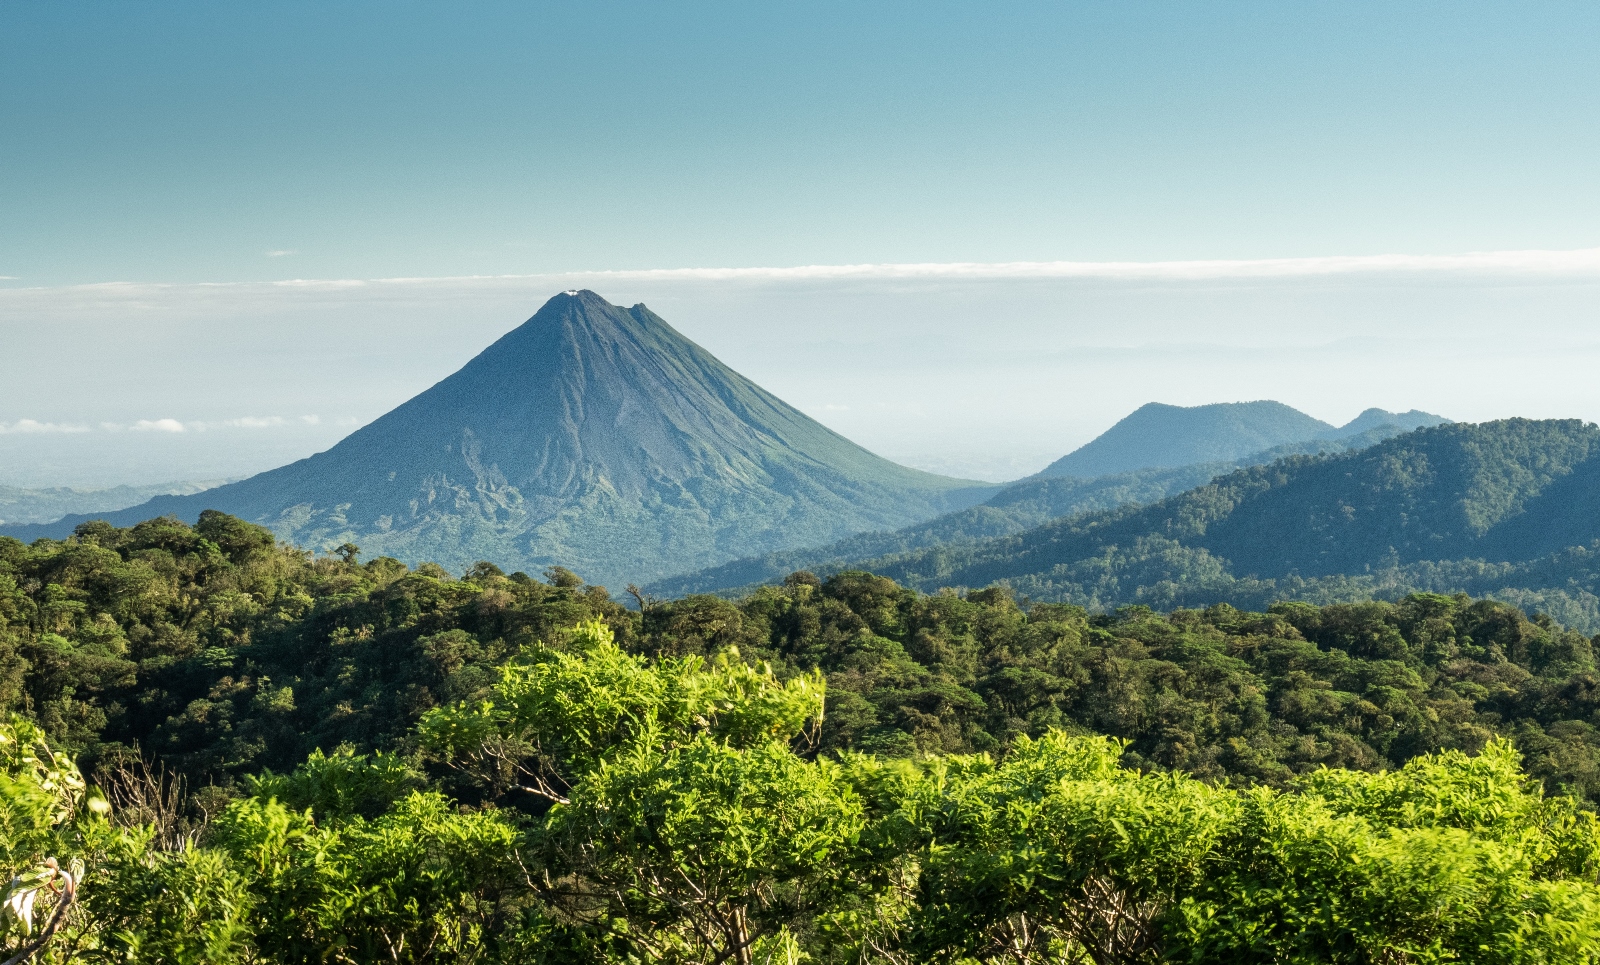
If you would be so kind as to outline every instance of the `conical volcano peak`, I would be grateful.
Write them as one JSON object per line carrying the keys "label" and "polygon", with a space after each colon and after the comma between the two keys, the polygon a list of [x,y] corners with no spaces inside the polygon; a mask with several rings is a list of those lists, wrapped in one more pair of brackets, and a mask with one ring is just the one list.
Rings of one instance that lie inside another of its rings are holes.
{"label": "conical volcano peak", "polygon": [[599,583],[639,583],[773,550],[822,544],[869,529],[892,529],[981,501],[993,488],[897,466],[846,440],[735,372],[640,303],[625,309],[586,289],[561,292],[453,374],[317,456],[195,497],[171,497],[112,515],[113,521],[134,522],[169,512],[192,520],[205,508],[219,509],[271,527],[282,537],[318,550],[354,541],[366,552],[463,568],[484,559],[510,570],[565,566]]}
{"label": "conical volcano peak", "polygon": [[587,289],[565,291],[552,297],[543,304],[535,314],[480,355],[492,355],[498,349],[514,346],[520,351],[528,351],[528,339],[550,339],[595,337],[608,342],[627,338],[626,333],[655,329],[670,333],[675,338],[682,338],[667,323],[641,303],[627,308],[611,303],[597,293]]}
{"label": "conical volcano peak", "polygon": [[550,297],[524,324],[536,323],[566,316],[626,314],[626,309],[611,303],[594,291],[583,289],[563,291]]}
{"label": "conical volcano peak", "polygon": [[591,290],[583,289],[563,293],[553,297],[545,304],[575,304],[589,310],[612,311],[625,311],[622,307],[611,303],[602,296]]}
{"label": "conical volcano peak", "polygon": [[564,319],[590,323],[598,318],[626,316],[626,310],[609,302],[597,293],[586,290],[569,290],[552,296],[519,328],[531,326],[537,327],[554,323]]}
{"label": "conical volcano peak", "polygon": [[513,387],[532,403],[552,404],[540,382],[564,382],[576,392],[607,383],[618,389],[633,374],[620,369],[672,357],[704,353],[641,304],[629,310],[613,304],[591,290],[560,292],[544,303],[535,314],[480,353],[463,368],[434,388],[443,396],[457,398],[463,406],[482,407],[481,392],[501,398]]}
{"label": "conical volcano peak", "polygon": [[535,315],[535,318],[549,310],[561,311],[575,309],[592,311],[625,313],[629,310],[610,302],[598,293],[588,289],[575,289],[561,292],[548,299]]}

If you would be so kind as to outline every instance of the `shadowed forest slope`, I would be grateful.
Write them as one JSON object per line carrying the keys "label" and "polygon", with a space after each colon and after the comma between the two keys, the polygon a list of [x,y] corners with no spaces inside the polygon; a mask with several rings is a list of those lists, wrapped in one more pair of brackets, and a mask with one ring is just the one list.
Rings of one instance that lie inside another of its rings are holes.
{"label": "shadowed forest slope", "polygon": [[1230,461],[1202,463],[1169,469],[1147,469],[1086,479],[1071,477],[1035,477],[1011,484],[978,505],[893,531],[864,533],[825,546],[776,551],[657,581],[646,588],[662,597],[707,592],[726,593],[781,579],[792,571],[805,570],[827,575],[851,568],[861,560],[935,547],[948,548],[985,539],[1019,533],[1058,518],[1155,502],[1204,484],[1235,469],[1268,463],[1293,455],[1313,455],[1364,448],[1403,431],[1395,425],[1384,423],[1352,436],[1335,439],[1322,438],[1279,446]]}
{"label": "shadowed forest slope", "polygon": [[1493,733],[1515,738],[1538,778],[1600,801],[1600,688],[1591,638],[1498,602],[1436,595],[1350,605],[1275,604],[1262,614],[1222,605],[1161,615],[1139,607],[1099,616],[1070,605],[1019,602],[1004,588],[926,595],[881,576],[849,571],[823,580],[802,572],[736,600],[694,595],[632,611],[568,571],[554,569],[541,580],[480,563],[458,580],[431,563],[411,569],[390,558],[315,557],[274,542],[269,531],[211,512],[194,527],[161,518],[125,530],[91,522],[67,542],[0,540],[0,711],[25,713],[88,763],[121,760],[134,746],[200,785],[225,785],[259,769],[289,770],[312,751],[402,749],[409,729],[431,708],[489,696],[502,664],[538,641],[560,648],[573,624],[599,617],[633,654],[708,658],[733,646],[746,659],[770,661],[783,679],[814,670],[826,676],[828,700],[819,746],[896,755],[1000,750],[1055,727],[1122,737],[1131,764],[1277,785],[1323,765],[1373,770],[1442,748],[1476,749]]}
{"label": "shadowed forest slope", "polygon": [[1595,544],[1600,534],[1600,429],[1578,420],[1512,420],[1475,425],[1451,424],[1411,432],[1360,451],[1284,460],[1235,472],[1155,504],[1065,518],[1019,534],[856,561],[858,565],[920,587],[1007,585],[1034,598],[1071,601],[1098,607],[1140,602],[1162,607],[1226,601],[1257,607],[1284,598],[1328,600],[1402,594],[1416,590],[1495,594],[1587,627],[1600,620]]}

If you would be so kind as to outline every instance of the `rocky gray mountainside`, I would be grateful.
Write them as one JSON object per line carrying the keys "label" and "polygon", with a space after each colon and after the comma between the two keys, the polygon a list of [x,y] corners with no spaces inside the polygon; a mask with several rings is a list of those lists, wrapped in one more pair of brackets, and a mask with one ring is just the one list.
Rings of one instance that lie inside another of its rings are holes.
{"label": "rocky gray mountainside", "polygon": [[[270,527],[282,538],[320,551],[353,541],[368,555],[388,554],[409,562],[435,561],[457,570],[486,559],[508,570],[564,566],[613,589],[784,547],[823,544],[858,532],[899,527],[980,502],[999,487],[933,475],[890,463],[831,431],[727,367],[642,305],[621,309],[588,290],[556,295],[533,316],[449,377],[318,455],[196,496],[166,497],[102,517],[120,526],[168,513],[192,522],[204,508],[218,509]],[[55,524],[5,529],[18,538],[63,537],[87,517],[70,517]]]}
{"label": "rocky gray mountainside", "polygon": [[1415,410],[1397,414],[1376,408],[1368,409],[1343,427],[1336,427],[1279,402],[1257,401],[1185,407],[1154,403],[1144,405],[1083,446],[1056,461],[1038,474],[1042,478],[1068,477],[1089,478],[1153,468],[1168,468],[1238,459],[1277,446],[1320,439],[1339,439],[1391,425],[1399,432],[1449,421],[1444,418]]}

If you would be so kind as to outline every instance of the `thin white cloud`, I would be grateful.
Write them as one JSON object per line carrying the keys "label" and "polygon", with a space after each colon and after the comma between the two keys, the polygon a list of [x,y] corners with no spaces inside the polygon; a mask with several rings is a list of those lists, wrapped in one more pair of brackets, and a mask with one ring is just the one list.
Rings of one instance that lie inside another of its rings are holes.
{"label": "thin white cloud", "polygon": [[298,250],[286,249],[280,250],[270,250],[265,253],[268,258],[279,258],[298,254]]}
{"label": "thin white cloud", "polygon": [[303,415],[293,419],[279,415],[263,416],[245,416],[236,418],[188,423],[193,428],[207,429],[228,428],[261,429],[300,426],[312,426],[320,424],[321,420],[317,414]]}
{"label": "thin white cloud", "polygon": [[[1155,280],[1184,280],[1310,277],[1367,274],[1600,275],[1600,248],[1566,250],[1511,250],[1438,255],[1391,254],[1262,259],[1225,259],[1162,261],[1092,261],[881,263],[784,267],[686,268],[572,272],[535,275],[466,276],[457,278],[376,278],[369,284],[419,284],[476,280],[559,278],[636,281],[684,281],[955,280],[1104,279]],[[347,280],[324,282],[300,280],[279,283],[298,286],[350,286],[364,283]]]}
{"label": "thin white cloud", "polygon": [[1600,274],[1600,248],[1572,250],[1537,250],[1478,252],[1448,255],[1393,254],[1264,259],[1092,262],[1088,261],[920,263],[798,266],[789,268],[697,268],[575,273],[574,277],[615,278],[625,280],[887,280],[922,279],[987,280],[1068,279],[1072,278],[1197,280],[1239,278],[1277,278],[1387,273],[1509,274]]}
{"label": "thin white cloud", "polygon": [[44,422],[31,419],[21,419],[11,423],[0,423],[0,434],[39,434],[84,433],[90,431],[89,427],[81,425]]}
{"label": "thin white cloud", "polygon": [[289,421],[279,416],[273,416],[261,417],[248,416],[238,418],[218,421],[210,425],[238,428],[271,428],[286,425]]}
{"label": "thin white cloud", "polygon": [[155,420],[137,420],[130,428],[134,431],[154,431],[172,433],[180,433],[186,431],[184,424],[176,419],[164,418]]}
{"label": "thin white cloud", "polygon": [[675,268],[364,279],[286,279],[274,282],[230,282],[187,284],[110,282],[52,288],[0,288],[0,307],[14,299],[85,297],[98,304],[182,293],[263,293],[274,290],[331,292],[436,286],[451,288],[491,288],[501,285],[542,287],[547,282],[553,290],[626,282],[807,282],[1061,280],[1187,281],[1391,276],[1476,278],[1600,277],[1600,247],[1568,250],[1506,250],[1437,255],[1390,254],[1251,259],[1209,259],[1158,261],[1070,261],[879,263],[777,267]]}
{"label": "thin white cloud", "polygon": [[[247,416],[215,420],[198,420],[183,422],[174,419],[140,420],[131,427],[135,430],[148,431],[182,432],[191,430],[203,432],[221,429],[269,429],[300,425],[317,425],[320,421],[319,416],[303,416],[293,420],[282,416],[273,415],[269,416]],[[103,426],[109,430],[120,429],[119,425],[104,422]]]}
{"label": "thin white cloud", "polygon": [[[376,279],[372,280],[354,279],[286,279],[271,283],[274,287],[287,288],[304,288],[324,290],[329,289],[347,289],[362,288],[374,284],[382,284],[386,282],[404,282],[410,279]],[[442,276],[436,279],[421,279],[425,281],[449,281],[474,280],[478,276],[463,276],[459,278],[452,276]],[[532,278],[545,276],[495,276],[513,278]]]}
{"label": "thin white cloud", "polygon": [[[131,424],[106,421],[98,423],[99,431],[115,433],[127,431],[177,433],[193,431],[200,432],[221,429],[260,429],[318,425],[322,422],[318,415],[305,415],[294,419],[278,416],[249,416],[218,420],[195,420],[186,422],[171,418],[137,420]],[[30,419],[24,419],[10,424],[0,422],[0,434],[43,433],[85,433],[93,431],[89,425],[48,423]],[[338,420],[341,425],[351,420]]]}

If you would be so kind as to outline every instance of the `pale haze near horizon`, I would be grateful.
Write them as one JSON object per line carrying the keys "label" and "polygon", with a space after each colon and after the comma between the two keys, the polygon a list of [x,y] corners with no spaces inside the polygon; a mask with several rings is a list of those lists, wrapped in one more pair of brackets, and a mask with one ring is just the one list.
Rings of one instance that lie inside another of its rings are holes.
{"label": "pale haze near horizon", "polygon": [[657,4],[173,3],[0,6],[0,484],[95,485],[240,476],[316,452],[440,379],[566,287],[589,287],[619,305],[642,301],[732,366],[851,439],[907,464],[974,478],[1015,479],[1076,447],[1140,404],[1276,399],[1337,424],[1368,406],[1426,409],[1453,418],[1600,417],[1590,389],[1600,273],[1591,263],[1552,271],[1509,258],[1495,264],[1269,273],[1093,270],[1070,277],[964,271],[650,275],[649,269],[1082,261],[1092,263],[1591,250],[1600,243],[1600,100],[1600,8],[1583,3],[1109,4]]}
{"label": "pale haze near horizon", "polygon": [[[1420,408],[1466,422],[1514,416],[1600,418],[1592,383],[1600,342],[1582,321],[1600,312],[1600,272],[1561,274],[1421,271],[1253,277],[1156,278],[770,277],[629,274],[214,286],[116,286],[0,291],[0,319],[13,349],[0,364],[0,377],[18,399],[0,432],[0,484],[98,485],[241,476],[312,454],[446,376],[565,287],[588,287],[617,304],[645,303],[690,338],[785,400],[869,449],[909,465],[968,478],[1006,481],[1038,470],[1149,400],[1181,405],[1274,398],[1337,425],[1368,407]],[[61,392],[63,371],[47,360],[71,357],[71,392]]]}

